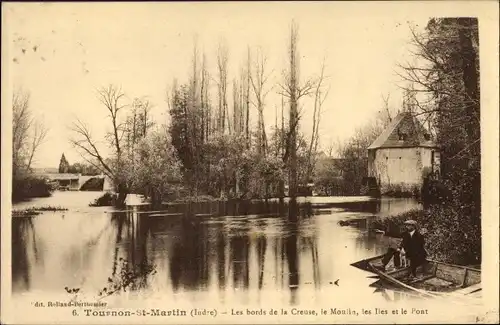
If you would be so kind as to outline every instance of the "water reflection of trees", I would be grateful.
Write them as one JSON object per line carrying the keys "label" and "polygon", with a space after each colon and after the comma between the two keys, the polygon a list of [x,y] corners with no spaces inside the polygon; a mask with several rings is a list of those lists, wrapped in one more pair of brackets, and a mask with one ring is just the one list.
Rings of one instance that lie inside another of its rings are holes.
{"label": "water reflection of trees", "polygon": [[24,217],[22,218],[12,218],[12,266],[11,270],[12,280],[12,286],[13,290],[16,290],[18,285],[26,290],[30,288],[31,281],[29,269],[30,267],[30,263],[28,255],[28,248],[31,247],[35,261],[41,260],[40,256],[40,252],[37,246],[36,234],[34,225],[33,224],[33,217]]}
{"label": "water reflection of trees", "polygon": [[[184,214],[179,217],[168,215],[152,216],[142,207],[112,213],[109,225],[113,230],[114,237],[113,241],[112,266],[109,277],[113,279],[120,276],[124,269],[137,275],[137,280],[133,288],[139,290],[150,285],[150,265],[155,264],[163,264],[162,260],[166,262],[169,280],[174,291],[181,289],[198,291],[208,289],[213,278],[219,291],[224,291],[228,288],[239,289],[245,293],[253,284],[261,291],[269,280],[280,287],[287,284],[292,294],[292,302],[296,301],[296,292],[299,286],[299,258],[310,251],[315,284],[319,286],[319,266],[315,232],[302,231],[304,226],[311,227],[310,223],[300,221],[308,218],[313,214],[310,205],[286,205],[275,202],[247,204],[230,204],[222,210],[220,203],[204,205],[180,206],[170,207],[169,214],[173,210]],[[28,232],[34,234],[34,229],[29,218],[13,223],[13,255],[17,255],[13,262],[13,279],[22,278],[26,286],[29,286],[28,264],[26,248],[28,244],[36,245],[36,241],[26,241]],[[105,228],[90,241],[95,242],[104,233],[109,234]],[[207,218],[196,214],[211,214],[216,216]],[[218,216],[220,212],[238,217]],[[35,246],[32,250],[37,254],[38,250]],[[251,279],[255,279],[256,283],[251,283]]]}
{"label": "water reflection of trees", "polygon": [[201,289],[206,288],[209,280],[207,250],[208,244],[206,240],[206,227],[195,219],[189,216],[181,220],[182,224],[181,229],[172,246],[172,251],[170,255],[169,266],[171,280],[174,290],[178,290],[181,286],[190,289]]}
{"label": "water reflection of trees", "polygon": [[[266,274],[270,275],[274,284],[282,287],[286,282],[292,293],[292,300],[296,301],[296,292],[300,283],[299,260],[301,255],[310,253],[313,272],[313,280],[319,288],[320,278],[316,233],[302,230],[302,226],[312,227],[311,223],[303,223],[299,221],[312,215],[311,205],[299,205],[295,202],[290,205],[279,204],[279,202],[253,203],[228,204],[223,210],[219,203],[202,205],[192,205],[178,222],[179,227],[171,237],[171,243],[168,248],[168,271],[173,290],[185,289],[198,291],[207,289],[211,284],[210,280],[214,279],[219,291],[224,291],[228,288],[239,289],[245,293],[253,284],[260,290],[266,286]],[[159,231],[157,225],[150,227],[151,235],[154,242],[155,232]],[[213,214],[213,218],[196,217],[197,214]],[[150,218],[160,220],[167,220],[170,216]],[[219,216],[220,212],[238,217]],[[266,259],[266,254],[271,254],[270,258]],[[255,279],[256,283],[251,283],[251,279]],[[177,212],[182,209],[177,207]]]}
{"label": "water reflection of trees", "polygon": [[[90,256],[100,252],[93,250],[91,246],[96,246],[102,236],[110,236],[112,244],[110,278],[119,277],[123,269],[139,275],[136,289],[144,288],[151,285],[150,265],[166,263],[169,280],[174,290],[185,289],[199,291],[210,287],[212,278],[219,291],[223,291],[230,287],[245,292],[253,285],[260,290],[270,283],[282,287],[288,285],[293,293],[299,287],[299,258],[310,253],[314,275],[314,282],[319,285],[319,266],[315,232],[303,231],[304,226],[311,228],[311,222],[301,222],[312,216],[312,209],[310,205],[287,204],[271,201],[253,203],[245,202],[232,202],[223,209],[220,203],[201,204],[188,207],[179,205],[166,207],[168,213],[179,212],[184,216],[175,217],[171,215],[160,216],[151,216],[146,207],[131,207],[126,211],[116,211],[110,214],[110,221],[104,228],[83,243],[77,251],[71,251],[68,259],[77,259],[76,264],[82,267],[92,262]],[[12,270],[13,281],[18,281],[25,289],[30,287],[30,262],[41,258],[32,218],[19,218],[13,221],[12,242],[13,265]],[[199,216],[196,214],[211,214],[213,217]],[[236,217],[218,216],[222,213]]]}
{"label": "water reflection of trees", "polygon": [[133,209],[123,212],[114,212],[111,218],[111,223],[116,230],[115,244],[113,258],[111,278],[127,272],[135,276],[134,283],[134,289],[138,289],[146,287],[151,264],[149,257],[148,241],[149,237],[149,227],[148,218],[143,215],[139,215],[137,207]]}
{"label": "water reflection of trees", "polygon": [[290,304],[297,304],[297,291],[299,284],[299,269],[298,246],[297,248],[298,242],[297,238],[298,228],[297,218],[298,212],[298,206],[295,200],[292,200],[289,204],[289,213],[288,217],[289,221],[286,228],[287,232],[287,236],[285,238],[285,252],[288,269],[288,278],[289,286],[291,294],[291,299]]}
{"label": "water reflection of trees", "polygon": [[248,225],[246,224],[242,226],[241,233],[237,235],[229,236],[229,253],[230,267],[230,271],[232,274],[233,285],[235,289],[240,288],[248,289],[249,285],[249,258],[250,242]]}

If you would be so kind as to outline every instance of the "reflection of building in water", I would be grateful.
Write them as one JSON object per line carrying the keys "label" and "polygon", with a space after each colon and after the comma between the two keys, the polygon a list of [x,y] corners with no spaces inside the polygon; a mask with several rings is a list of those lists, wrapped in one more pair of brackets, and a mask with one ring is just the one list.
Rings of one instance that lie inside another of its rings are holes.
{"label": "reflection of building in water", "polygon": [[380,201],[378,215],[383,216],[388,216],[395,215],[414,209],[420,209],[422,206],[415,199],[411,198],[382,198]]}

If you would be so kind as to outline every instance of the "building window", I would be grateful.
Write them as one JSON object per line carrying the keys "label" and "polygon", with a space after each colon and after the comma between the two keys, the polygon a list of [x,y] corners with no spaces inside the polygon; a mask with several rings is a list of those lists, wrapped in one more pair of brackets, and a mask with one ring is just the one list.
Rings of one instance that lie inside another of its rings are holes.
{"label": "building window", "polygon": [[406,140],[406,134],[399,129],[398,130],[397,132],[399,140],[402,141]]}

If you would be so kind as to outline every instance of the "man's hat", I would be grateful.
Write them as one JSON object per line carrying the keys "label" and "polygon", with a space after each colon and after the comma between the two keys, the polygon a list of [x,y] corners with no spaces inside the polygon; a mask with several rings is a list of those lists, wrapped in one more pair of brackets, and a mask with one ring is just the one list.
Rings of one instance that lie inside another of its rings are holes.
{"label": "man's hat", "polygon": [[408,220],[403,223],[409,225],[417,226],[417,222],[414,220]]}

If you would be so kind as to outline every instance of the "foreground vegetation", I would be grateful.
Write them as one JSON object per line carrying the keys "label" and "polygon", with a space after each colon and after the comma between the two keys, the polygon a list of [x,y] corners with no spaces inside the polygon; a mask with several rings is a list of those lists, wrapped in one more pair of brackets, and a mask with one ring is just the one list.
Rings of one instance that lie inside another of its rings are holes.
{"label": "foreground vegetation", "polygon": [[109,192],[105,192],[104,194],[97,198],[88,205],[92,207],[112,206],[116,205],[117,195],[113,193]]}
{"label": "foreground vegetation", "polygon": [[455,263],[478,264],[481,260],[481,223],[480,132],[479,73],[478,31],[477,18],[446,18],[444,19],[431,19],[424,33],[420,34],[414,33],[414,43],[423,64],[419,66],[404,66],[402,77],[419,86],[418,90],[427,94],[427,98],[419,103],[414,113],[427,118],[437,138],[437,143],[441,149],[441,169],[436,178],[429,174],[424,180],[424,186],[422,190],[423,211],[409,213],[379,221],[380,226],[391,231],[408,218],[416,219],[427,231],[427,247],[434,258]]}
{"label": "foreground vegetation", "polygon": [[[401,77],[411,85],[407,90],[409,104],[406,108],[415,116],[421,117],[435,137],[441,152],[440,171],[436,174],[423,173],[423,188],[418,192],[424,207],[422,211],[412,211],[395,216],[384,217],[374,220],[373,226],[391,236],[398,236],[403,222],[409,219],[417,220],[425,233],[428,250],[431,258],[456,264],[481,264],[481,213],[480,148],[479,63],[477,18],[445,18],[443,19],[431,19],[423,33],[413,32],[414,53],[418,59],[419,65],[401,65]],[[359,131],[351,142],[355,144],[362,144],[360,153],[354,161],[362,165],[362,153],[370,142],[370,128]],[[353,148],[360,148],[354,144]]]}
{"label": "foreground vegetation", "polygon": [[[95,296],[96,301],[99,301],[113,295],[118,295],[124,292],[137,290],[146,286],[148,276],[156,274],[157,265],[145,261],[135,264],[130,263],[121,257],[114,263],[112,275],[108,277],[106,285],[99,290]],[[81,295],[92,294],[83,292],[81,288],[73,288],[65,287],[64,290],[71,295],[73,301],[77,301]]]}
{"label": "foreground vegetation", "polygon": [[399,237],[403,228],[404,221],[412,219],[418,222],[420,231],[424,234],[426,241],[426,249],[429,255],[429,258],[454,264],[473,265],[480,264],[481,250],[481,226],[475,222],[474,217],[464,215],[462,211],[455,209],[457,208],[443,205],[434,205],[424,210],[414,210],[395,216],[384,217],[375,219],[371,223],[371,227],[384,231],[386,236]]}

